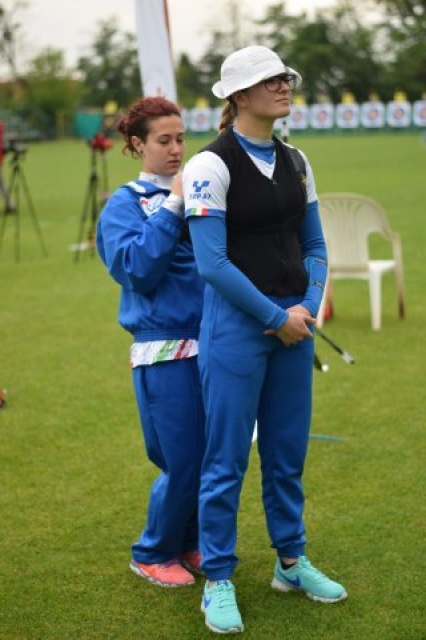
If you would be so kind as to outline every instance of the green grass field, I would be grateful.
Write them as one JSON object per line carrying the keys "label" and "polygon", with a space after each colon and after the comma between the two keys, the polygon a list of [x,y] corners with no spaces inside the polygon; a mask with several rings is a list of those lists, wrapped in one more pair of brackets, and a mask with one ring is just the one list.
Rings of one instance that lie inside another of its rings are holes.
{"label": "green grass field", "polygon": [[[82,251],[77,264],[68,247],[77,241],[90,167],[90,152],[85,142],[69,141],[32,145],[22,162],[49,255],[44,258],[24,199],[21,205],[21,261],[14,261],[14,216],[8,216],[0,258],[1,302],[0,388],[7,388],[8,405],[0,410],[1,553],[0,558],[0,640],[151,640],[210,638],[199,610],[202,581],[187,590],[163,590],[140,580],[128,570],[129,547],[139,534],[155,470],[146,460],[134,401],[127,353],[131,340],[116,323],[118,290],[95,255]],[[259,464],[255,447],[244,486],[239,519],[239,564],[234,579],[246,628],[244,637],[253,640],[424,640],[426,636],[425,597],[421,581],[425,576],[425,433],[424,388],[426,353],[424,337],[426,310],[424,287],[426,147],[419,134],[296,136],[292,142],[306,152],[315,170],[318,191],[355,191],[375,198],[387,209],[393,228],[401,233],[405,266],[407,319],[398,320],[393,276],[383,278],[383,330],[371,331],[367,285],[364,281],[334,284],[335,316],[324,330],[356,357],[356,365],[348,366],[319,338],[316,351],[330,366],[329,374],[315,373],[313,434],[339,437],[339,441],[311,439],[305,474],[308,553],[313,562],[346,585],[351,597],[338,605],[314,604],[300,594],[280,594],[269,589],[275,553],[269,547],[261,503]],[[110,191],[137,174],[137,163],[121,156],[118,142],[107,155]],[[190,139],[187,150],[192,154],[206,139]],[[389,251],[379,242],[373,243],[374,253]]]}

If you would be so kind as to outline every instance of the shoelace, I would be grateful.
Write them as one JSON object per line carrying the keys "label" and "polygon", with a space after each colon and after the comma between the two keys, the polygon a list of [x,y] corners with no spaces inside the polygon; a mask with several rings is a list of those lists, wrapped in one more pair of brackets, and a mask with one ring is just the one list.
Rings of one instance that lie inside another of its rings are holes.
{"label": "shoelace", "polygon": [[300,567],[301,569],[305,569],[309,570],[313,574],[311,577],[318,582],[323,582],[328,581],[328,578],[320,571],[313,566],[312,565],[306,558],[300,559],[299,557]]}
{"label": "shoelace", "polygon": [[234,597],[234,591],[231,585],[227,583],[219,583],[216,587],[217,600],[217,604],[219,608],[233,607],[235,606]]}

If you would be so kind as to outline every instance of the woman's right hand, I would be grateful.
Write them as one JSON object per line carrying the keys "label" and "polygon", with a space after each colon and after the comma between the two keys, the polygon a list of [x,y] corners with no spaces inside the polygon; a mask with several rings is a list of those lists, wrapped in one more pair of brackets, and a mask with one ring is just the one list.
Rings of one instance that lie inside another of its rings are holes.
{"label": "woman's right hand", "polygon": [[265,331],[265,335],[274,335],[282,341],[285,346],[290,346],[305,339],[312,339],[313,335],[308,326],[309,325],[315,324],[315,319],[311,317],[308,311],[306,309],[306,313],[298,311],[289,311],[289,316],[287,320],[278,331],[272,329]]}

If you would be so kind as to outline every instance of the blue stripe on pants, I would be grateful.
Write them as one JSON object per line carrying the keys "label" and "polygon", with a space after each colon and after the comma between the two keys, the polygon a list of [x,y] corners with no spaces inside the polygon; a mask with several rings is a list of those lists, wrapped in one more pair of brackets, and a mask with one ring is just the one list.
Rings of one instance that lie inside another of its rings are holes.
{"label": "blue stripe on pants", "polygon": [[[258,322],[230,304],[211,290],[207,292],[200,338],[200,351],[199,362],[207,417],[206,426],[206,452],[202,468],[200,492],[200,547],[203,558],[203,568],[210,580],[226,579],[231,576],[238,559],[235,554],[237,515],[243,478],[248,464],[254,421],[258,418],[259,433],[258,438],[262,469],[263,499],[271,542],[281,556],[296,556],[303,553],[305,541],[303,518],[303,493],[301,481],[308,440],[310,423],[313,358],[313,340],[305,340],[296,346],[286,347],[276,338],[263,335],[264,327]],[[288,298],[283,305],[287,307],[299,301]]]}
{"label": "blue stripe on pants", "polygon": [[146,525],[139,539],[132,547],[132,556],[137,562],[148,563],[163,562],[176,557],[186,551],[198,549],[198,497],[200,469],[204,448],[204,412],[196,357],[185,360],[169,361],[133,369],[134,387],[141,420],[148,458],[162,471],[153,484],[150,497]]}

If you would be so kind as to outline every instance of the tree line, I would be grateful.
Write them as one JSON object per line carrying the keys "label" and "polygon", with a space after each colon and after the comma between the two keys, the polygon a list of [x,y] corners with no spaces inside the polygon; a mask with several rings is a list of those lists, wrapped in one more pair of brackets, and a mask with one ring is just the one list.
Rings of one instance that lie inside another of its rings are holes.
{"label": "tree line", "polygon": [[[211,29],[205,52],[195,60],[185,52],[176,60],[176,79],[179,104],[190,109],[201,97],[211,106],[218,104],[211,93],[211,86],[217,79],[222,61],[235,47],[258,43],[271,47],[290,65],[300,71],[303,77],[303,96],[308,104],[325,98],[333,103],[340,102],[343,93],[350,92],[358,102],[366,101],[373,95],[386,102],[392,99],[396,91],[403,91],[411,102],[426,95],[426,48],[423,43],[426,30],[426,0],[340,0],[330,8],[318,11],[312,17],[303,12],[296,15],[288,13],[285,2],[270,3],[259,20],[242,20],[240,9],[243,3],[229,0],[222,26]],[[0,63],[9,70],[9,80],[0,84],[0,105],[32,120],[46,135],[55,136],[61,123],[70,123],[76,109],[103,108],[109,100],[123,107],[142,93],[135,34],[122,31],[117,18],[105,19],[97,24],[87,53],[79,58],[75,67],[69,68],[65,62],[65,52],[55,48],[47,48],[36,53],[21,70],[17,61],[25,6],[22,0],[13,0],[11,5],[0,4]]]}

